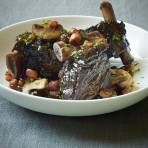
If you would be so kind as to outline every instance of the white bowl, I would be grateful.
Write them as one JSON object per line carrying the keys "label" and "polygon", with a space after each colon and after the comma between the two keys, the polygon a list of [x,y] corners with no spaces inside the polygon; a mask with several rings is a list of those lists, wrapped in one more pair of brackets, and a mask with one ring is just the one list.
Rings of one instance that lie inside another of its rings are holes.
{"label": "white bowl", "polygon": [[148,96],[148,76],[147,78],[148,70],[148,57],[147,59],[148,51],[148,45],[147,47],[148,39],[148,32],[140,28],[130,24],[126,23],[127,35],[128,40],[129,40],[134,57],[138,59],[141,65],[141,70],[135,76],[135,80],[140,88],[136,91],[125,95],[109,98],[104,99],[86,100],[63,100],[34,96],[15,91],[9,88],[7,83],[4,79],[4,74],[6,70],[5,57],[6,53],[10,52],[15,42],[16,36],[21,33],[27,31],[31,30],[32,24],[41,22],[42,20],[47,19],[57,20],[68,29],[72,27],[83,28],[89,27],[91,25],[95,25],[102,19],[98,17],[86,16],[55,16],[53,17],[49,17],[30,20],[18,23],[4,28],[0,30],[0,88],[0,93],[3,97],[12,102],[26,108],[36,111],[49,114],[69,116],[86,116],[102,114],[111,112],[119,110],[134,104],[138,102],[147,96]]}

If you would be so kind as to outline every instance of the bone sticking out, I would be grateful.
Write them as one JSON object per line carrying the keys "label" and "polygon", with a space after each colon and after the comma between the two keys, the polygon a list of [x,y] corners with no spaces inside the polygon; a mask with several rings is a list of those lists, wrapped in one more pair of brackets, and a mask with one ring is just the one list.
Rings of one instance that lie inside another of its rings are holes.
{"label": "bone sticking out", "polygon": [[116,19],[114,11],[112,6],[110,2],[106,1],[105,1],[101,3],[100,8],[101,10],[105,21],[109,23],[112,22],[116,22]]}
{"label": "bone sticking out", "polygon": [[66,44],[64,42],[60,41],[53,44],[53,46],[54,52],[57,58],[60,62],[63,62],[70,58],[71,54],[73,50],[73,48],[71,47],[66,46]]}
{"label": "bone sticking out", "polygon": [[[104,19],[104,21],[108,23],[110,25],[113,21],[114,25],[114,31],[110,31],[114,34],[115,33],[119,33],[120,35],[120,33],[117,26],[118,26],[118,22],[116,20],[115,14],[112,6],[110,2],[106,1],[103,1],[105,2],[102,2],[100,8],[102,12]],[[130,65],[132,63],[133,59],[133,58],[130,54],[128,50],[129,46],[128,48],[129,45],[126,44],[126,41],[124,37],[122,40],[117,42],[113,41],[114,46],[115,44],[116,50],[115,52],[118,54],[122,61],[124,65]],[[121,51],[120,53],[118,52]]]}
{"label": "bone sticking out", "polygon": [[126,42],[128,42],[124,39],[122,39],[121,43],[119,45],[115,42],[113,42],[114,46],[116,50],[117,53],[118,51],[119,57],[120,57],[123,64],[123,65],[127,66],[131,64],[132,63],[134,59],[132,55],[130,53],[130,49],[129,44],[128,46]]}
{"label": "bone sticking out", "polygon": [[126,65],[130,65],[133,61],[134,60],[130,53],[128,52],[122,52],[124,53],[120,54],[120,58],[121,58],[123,64]]}

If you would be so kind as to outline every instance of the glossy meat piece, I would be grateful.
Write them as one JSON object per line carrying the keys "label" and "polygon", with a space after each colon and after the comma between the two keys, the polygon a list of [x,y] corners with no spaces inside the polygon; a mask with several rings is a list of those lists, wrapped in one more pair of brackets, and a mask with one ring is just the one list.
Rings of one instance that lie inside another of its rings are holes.
{"label": "glossy meat piece", "polygon": [[98,92],[102,87],[107,85],[109,84],[110,70],[110,66],[107,55],[103,49],[101,52],[97,52],[94,54],[86,58],[84,57],[79,60],[70,60],[66,61],[62,69],[59,74],[59,76],[61,80],[61,88],[63,99],[69,99],[78,100],[82,99],[83,100],[88,99],[92,99],[97,96]]}

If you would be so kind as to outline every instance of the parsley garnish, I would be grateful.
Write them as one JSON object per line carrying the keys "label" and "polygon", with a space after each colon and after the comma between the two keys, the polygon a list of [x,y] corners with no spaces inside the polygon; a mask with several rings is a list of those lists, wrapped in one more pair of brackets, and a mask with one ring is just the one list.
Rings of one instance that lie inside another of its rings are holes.
{"label": "parsley garnish", "polygon": [[118,33],[114,33],[112,37],[112,40],[115,41],[120,42],[122,40],[122,36]]}
{"label": "parsley garnish", "polygon": [[29,37],[29,35],[32,33],[28,32],[24,32],[26,33],[23,33],[19,35],[18,34],[17,40],[19,41],[23,41],[27,44],[31,43],[32,41]]}
{"label": "parsley garnish", "polygon": [[75,57],[73,58],[78,59],[82,56],[83,52],[82,50],[77,50],[79,51],[73,51],[72,53],[72,57]]}

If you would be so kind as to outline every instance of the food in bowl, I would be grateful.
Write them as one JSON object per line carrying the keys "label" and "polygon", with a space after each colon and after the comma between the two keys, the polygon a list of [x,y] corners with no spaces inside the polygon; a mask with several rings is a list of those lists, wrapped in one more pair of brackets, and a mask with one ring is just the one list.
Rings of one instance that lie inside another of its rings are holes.
{"label": "food in bowl", "polygon": [[[102,2],[100,8],[103,14],[104,20],[98,24],[85,29],[72,28],[71,30],[67,30],[58,22],[54,20],[45,20],[40,24],[34,24],[32,27],[32,32],[26,32],[17,36],[16,43],[11,52],[6,55],[6,63],[8,70],[6,73],[6,79],[9,83],[10,88],[30,94],[39,96],[63,99],[81,100],[110,97],[120,95],[134,91],[136,88],[133,78],[133,74],[139,69],[139,66],[130,53],[129,43],[126,37],[126,32],[124,22],[117,22],[112,6],[109,2]],[[121,59],[122,66],[111,65],[110,59],[112,57]]]}

